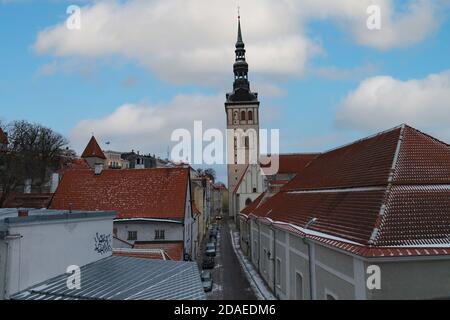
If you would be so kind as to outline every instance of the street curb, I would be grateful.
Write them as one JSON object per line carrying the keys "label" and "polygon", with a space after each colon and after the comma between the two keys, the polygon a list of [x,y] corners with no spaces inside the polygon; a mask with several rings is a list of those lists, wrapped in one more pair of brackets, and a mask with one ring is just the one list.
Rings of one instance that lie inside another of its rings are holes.
{"label": "street curb", "polygon": [[[256,270],[250,265],[248,261],[244,256],[240,248],[240,246],[236,245],[235,240],[234,232],[232,227],[230,225],[230,233],[232,244],[233,249],[246,276],[249,281],[253,291],[259,300],[277,300],[265,287],[263,283],[261,278],[256,274]],[[255,279],[254,273],[258,278],[259,279]],[[264,290],[261,289],[261,286],[263,286]],[[249,267],[253,269],[249,271]]]}

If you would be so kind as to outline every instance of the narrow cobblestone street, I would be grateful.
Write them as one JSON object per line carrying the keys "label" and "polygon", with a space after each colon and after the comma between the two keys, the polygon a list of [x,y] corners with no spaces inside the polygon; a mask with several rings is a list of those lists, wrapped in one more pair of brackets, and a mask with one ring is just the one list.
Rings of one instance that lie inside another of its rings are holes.
{"label": "narrow cobblestone street", "polygon": [[214,282],[213,291],[206,296],[210,300],[255,300],[257,299],[244,273],[237,257],[235,253],[231,242],[230,229],[226,220],[222,220],[219,224],[220,226],[220,230],[218,238],[218,249],[216,259],[216,265],[212,273],[213,280]]}

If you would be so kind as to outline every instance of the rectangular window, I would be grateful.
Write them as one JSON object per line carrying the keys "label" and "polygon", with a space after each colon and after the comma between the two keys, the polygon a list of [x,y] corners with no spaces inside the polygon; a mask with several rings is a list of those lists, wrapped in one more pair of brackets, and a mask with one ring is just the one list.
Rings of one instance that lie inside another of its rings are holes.
{"label": "rectangular window", "polygon": [[281,286],[281,260],[278,258],[277,257],[276,264],[276,284],[279,286]]}
{"label": "rectangular window", "polygon": [[164,240],[165,238],[165,230],[155,230],[155,240]]}
{"label": "rectangular window", "polygon": [[263,259],[263,272],[265,273],[267,272],[266,267],[267,251],[265,248],[263,251],[264,252]]}
{"label": "rectangular window", "polygon": [[296,277],[295,284],[295,288],[296,292],[295,297],[296,300],[303,300],[303,278],[301,274],[297,272],[295,273]]}
{"label": "rectangular window", "polygon": [[128,240],[137,240],[137,231],[128,231]]}

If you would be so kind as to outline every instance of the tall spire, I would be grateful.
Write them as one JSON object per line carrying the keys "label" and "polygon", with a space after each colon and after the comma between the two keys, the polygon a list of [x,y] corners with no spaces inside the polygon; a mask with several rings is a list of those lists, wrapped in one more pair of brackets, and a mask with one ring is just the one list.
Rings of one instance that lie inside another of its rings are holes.
{"label": "tall spire", "polygon": [[239,44],[240,45],[244,46],[243,40],[242,38],[242,34],[240,20],[240,13],[238,16],[238,33],[236,46],[237,48]]}
{"label": "tall spire", "polygon": [[235,62],[233,66],[234,76],[233,91],[234,92],[228,95],[228,100],[237,101],[253,101],[257,100],[257,94],[253,94],[250,90],[250,84],[248,78],[248,74],[249,68],[245,55],[246,54],[245,45],[243,41],[240,14],[238,10],[238,28],[237,39],[235,53]]}

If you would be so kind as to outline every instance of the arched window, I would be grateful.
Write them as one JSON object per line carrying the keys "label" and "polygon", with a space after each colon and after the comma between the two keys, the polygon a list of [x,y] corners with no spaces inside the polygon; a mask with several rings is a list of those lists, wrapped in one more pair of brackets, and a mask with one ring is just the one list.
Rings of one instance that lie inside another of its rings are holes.
{"label": "arched window", "polygon": [[252,202],[253,201],[249,198],[247,198],[245,204],[247,206],[251,204]]}
{"label": "arched window", "polygon": [[249,111],[248,114],[248,120],[253,121],[253,115],[252,111]]}
{"label": "arched window", "polygon": [[246,120],[246,115],[245,111],[242,111],[241,114],[241,120]]}

